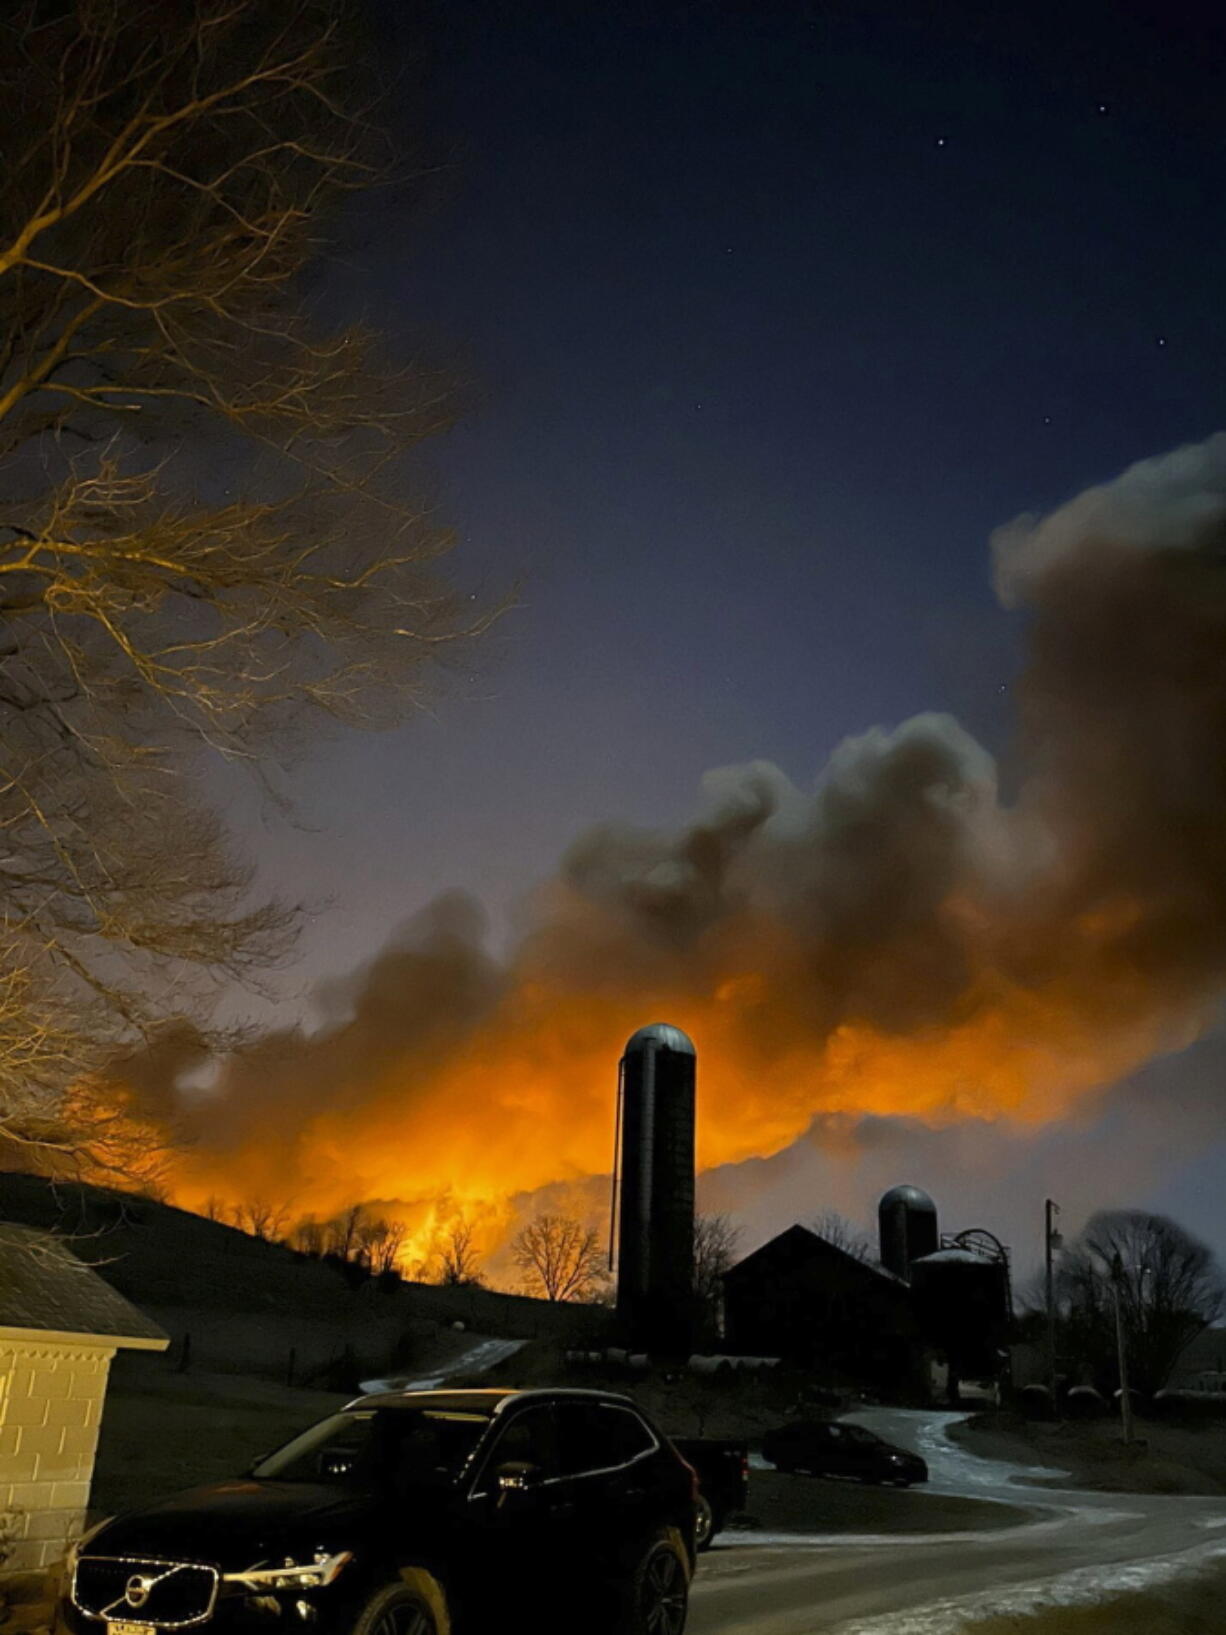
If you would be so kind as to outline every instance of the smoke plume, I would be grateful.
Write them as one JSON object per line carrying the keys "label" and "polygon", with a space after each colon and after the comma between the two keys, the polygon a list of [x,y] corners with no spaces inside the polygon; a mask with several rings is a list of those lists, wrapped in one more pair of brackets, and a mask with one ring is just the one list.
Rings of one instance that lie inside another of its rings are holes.
{"label": "smoke plume", "polygon": [[949,716],[926,714],[845,740],[811,787],[800,788],[767,762],[709,773],[694,822],[672,833],[605,825],[578,837],[536,900],[528,930],[503,962],[485,952],[480,911],[461,895],[442,898],[417,917],[346,986],[329,993],[326,1024],[313,1033],[286,1029],[220,1064],[214,1092],[183,1107],[196,1139],[174,1178],[177,1198],[275,1196],[323,1214],[362,1197],[390,1201],[418,1233],[463,1207],[494,1243],[524,1197],[545,1186],[576,1186],[584,1197],[611,1162],[614,1064],[626,1035],[658,1017],[685,1027],[699,1045],[700,1166],[712,1167],[779,1152],[814,1122],[899,1116],[931,1126],[1005,1118],[1035,1126],[1206,1028],[1226,979],[1226,434],[1138,465],[1043,517],[1019,517],[991,541],[1001,602],[1026,613],[1028,634],[1008,792],[1002,793],[994,759]]}

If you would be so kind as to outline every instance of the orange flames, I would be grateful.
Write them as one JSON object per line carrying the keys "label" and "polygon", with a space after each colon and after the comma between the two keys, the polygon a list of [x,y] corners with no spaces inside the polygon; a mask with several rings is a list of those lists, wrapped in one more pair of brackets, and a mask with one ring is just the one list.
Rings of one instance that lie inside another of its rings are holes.
{"label": "orange flames", "polygon": [[1137,466],[1042,518],[1022,517],[994,536],[998,588],[1008,605],[1028,608],[1029,661],[1013,692],[1019,712],[1006,799],[992,757],[948,716],[928,715],[842,743],[813,787],[802,790],[765,762],[708,775],[702,817],[672,834],[603,827],[579,838],[537,904],[537,921],[503,966],[486,956],[470,904],[446,898],[372,963],[351,995],[351,1011],[310,1036],[290,1030],[223,1064],[216,1090],[187,1116],[197,1141],[174,1162],[173,1195],[186,1204],[260,1197],[324,1217],[362,1199],[411,1228],[410,1261],[450,1217],[465,1211],[491,1253],[541,1197],[598,1217],[611,1164],[617,1057],[631,1031],[656,1019],[682,1026],[698,1045],[699,1169],[776,1154],[821,1118],[850,1134],[864,1115],[900,1116],[939,1125],[975,1118],[1033,1124],[1057,1119],[1158,1052],[1187,1044],[1214,1018],[1226,978],[1226,593],[1220,546],[1226,510],[1226,435]]}
{"label": "orange flames", "polygon": [[[651,1013],[643,1002],[525,989],[461,1044],[432,1063],[415,1056],[389,1063],[375,1082],[337,1084],[335,1100],[297,1123],[285,1101],[245,1123],[241,1140],[228,1146],[191,1146],[176,1159],[170,1181],[175,1202],[199,1209],[211,1195],[236,1205],[257,1198],[288,1206],[290,1217],[330,1218],[354,1202],[369,1200],[372,1213],[398,1219],[409,1228],[401,1263],[410,1268],[426,1260],[440,1235],[459,1214],[474,1226],[476,1248],[506,1275],[505,1242],[547,1189],[548,1206],[600,1221],[611,1167],[618,1055],[626,1037],[643,1021],[665,1019],[685,1028],[698,1045],[698,1164],[700,1169],[771,1155],[798,1139],[818,1115],[898,1115],[941,1124],[975,1117],[1035,1123],[1063,1116],[1082,1093],[1117,1079],[1163,1044],[1152,1025],[1088,1031],[1076,1008],[1020,990],[1004,992],[956,1024],[896,1036],[848,1022],[819,1043],[754,1036],[760,982],[743,975],[727,979],[705,1000],[677,993]],[[208,1103],[199,1116],[207,1132]]]}

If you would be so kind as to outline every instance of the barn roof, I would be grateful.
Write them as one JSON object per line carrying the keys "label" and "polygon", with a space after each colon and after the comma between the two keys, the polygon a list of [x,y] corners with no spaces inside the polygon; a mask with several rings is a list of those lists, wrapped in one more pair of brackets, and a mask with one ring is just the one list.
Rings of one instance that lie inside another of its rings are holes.
{"label": "barn roof", "polygon": [[901,1290],[907,1290],[906,1282],[875,1261],[862,1260],[824,1238],[818,1233],[800,1224],[796,1224],[765,1243],[723,1274],[725,1280],[736,1280],[743,1274],[751,1276],[765,1273],[769,1267],[783,1260],[793,1263],[802,1260],[840,1260],[868,1278],[876,1278]]}
{"label": "barn roof", "polygon": [[56,1236],[27,1227],[0,1221],[0,1334],[11,1338],[16,1331],[109,1339],[124,1347],[164,1350],[169,1343],[167,1334],[74,1255]]}

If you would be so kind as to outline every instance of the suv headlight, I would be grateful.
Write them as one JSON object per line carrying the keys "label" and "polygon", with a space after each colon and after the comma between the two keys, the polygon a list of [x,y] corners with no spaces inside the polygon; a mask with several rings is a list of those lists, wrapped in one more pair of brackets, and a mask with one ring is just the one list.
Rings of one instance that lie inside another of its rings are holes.
{"label": "suv headlight", "polygon": [[313,1561],[305,1563],[288,1558],[279,1566],[269,1565],[256,1567],[245,1572],[224,1574],[222,1579],[225,1584],[241,1585],[257,1591],[317,1588],[331,1584],[352,1558],[352,1552],[345,1551],[329,1555],[321,1550],[316,1552]]}

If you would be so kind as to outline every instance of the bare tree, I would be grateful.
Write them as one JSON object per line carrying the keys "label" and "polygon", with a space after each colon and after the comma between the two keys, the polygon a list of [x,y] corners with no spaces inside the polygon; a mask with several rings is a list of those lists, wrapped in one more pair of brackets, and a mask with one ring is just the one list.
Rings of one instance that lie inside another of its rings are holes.
{"label": "bare tree", "polygon": [[835,1209],[826,1209],[809,1221],[810,1229],[828,1243],[860,1261],[871,1264],[875,1259],[872,1242],[866,1233]]}
{"label": "bare tree", "polygon": [[723,1276],[735,1263],[741,1231],[727,1214],[696,1215],[694,1228],[693,1288],[700,1326],[707,1339],[716,1339],[722,1334],[723,1316]]}
{"label": "bare tree", "polygon": [[328,1222],[325,1228],[325,1252],[345,1261],[356,1261],[360,1258],[363,1205],[354,1203]]}
{"label": "bare tree", "polygon": [[386,1275],[399,1270],[399,1264],[403,1247],[407,1234],[407,1229],[403,1223],[392,1221],[379,1221],[380,1230],[376,1241],[371,1248],[370,1268],[377,1275]]}
{"label": "bare tree", "polygon": [[1057,1270],[1055,1295],[1059,1320],[1059,1345],[1062,1355],[1106,1391],[1118,1386],[1115,1308],[1117,1291],[1121,1304],[1131,1386],[1148,1395],[1162,1388],[1187,1345],[1226,1312],[1226,1281],[1209,1248],[1167,1217],[1140,1211],[1110,1211],[1093,1215],[1080,1236],[1062,1252]]}
{"label": "bare tree", "polygon": [[284,957],[295,917],[282,906],[252,898],[250,874],[195,781],[210,753],[256,768],[264,747],[323,719],[375,727],[420,702],[443,655],[462,653],[491,617],[448,586],[437,565],[450,544],[427,493],[414,494],[406,459],[454,418],[457,394],[437,366],[390,364],[377,336],[358,326],[331,333],[314,320],[303,275],[320,252],[327,211],[351,191],[383,179],[386,161],[355,89],[360,80],[341,0],[16,0],[0,21],[0,676],[0,1138],[47,1162],[87,1156],[95,1168],[130,1173],[157,1145],[122,1089],[99,1081],[117,1049],[141,1053],[169,1011],[207,1019],[216,988]]}
{"label": "bare tree", "polygon": [[448,1225],[434,1251],[435,1282],[451,1286],[480,1284],[480,1257],[474,1245],[474,1226],[461,1214]]}
{"label": "bare tree", "polygon": [[290,1246],[302,1254],[318,1257],[325,1253],[326,1228],[314,1215],[307,1215],[297,1222],[289,1237]]}
{"label": "bare tree", "polygon": [[515,1265],[523,1273],[530,1292],[539,1292],[551,1301],[582,1300],[601,1284],[606,1272],[605,1259],[597,1233],[571,1217],[542,1213],[518,1233],[512,1244],[512,1255]]}
{"label": "bare tree", "polygon": [[258,1197],[236,1205],[233,1210],[233,1221],[236,1226],[252,1235],[265,1241],[277,1241],[284,1235],[290,1212],[289,1204],[276,1204],[265,1198]]}

